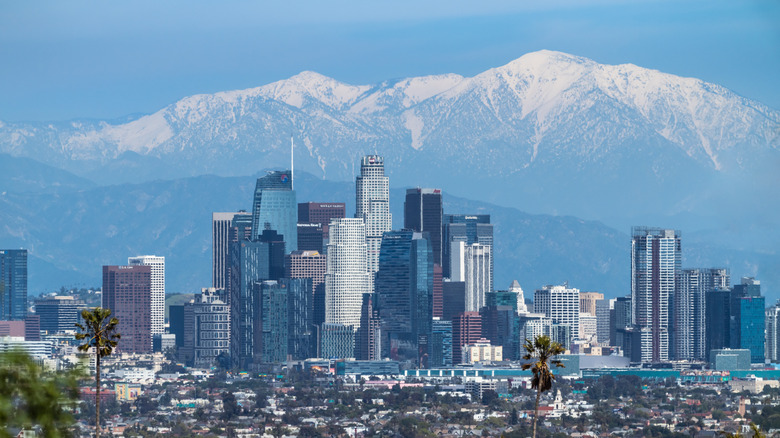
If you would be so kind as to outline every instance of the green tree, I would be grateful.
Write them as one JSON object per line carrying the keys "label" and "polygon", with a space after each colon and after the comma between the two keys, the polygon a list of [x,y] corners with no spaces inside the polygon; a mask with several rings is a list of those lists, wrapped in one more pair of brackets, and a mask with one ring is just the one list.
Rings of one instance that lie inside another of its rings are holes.
{"label": "green tree", "polygon": [[554,359],[554,357],[564,353],[565,349],[558,343],[553,341],[545,335],[535,337],[533,342],[527,339],[525,340],[524,349],[527,351],[523,358],[527,362],[522,365],[523,370],[531,369],[533,374],[531,387],[537,391],[534,412],[533,429],[532,436],[536,438],[539,402],[541,394],[551,389],[555,376],[552,371],[551,366],[560,367],[564,367],[563,363],[559,360]]}
{"label": "green tree", "polygon": [[100,364],[101,358],[111,355],[121,336],[117,331],[117,326],[119,322],[116,317],[110,318],[111,310],[99,307],[90,309],[84,309],[81,314],[84,324],[78,323],[74,325],[81,331],[75,334],[76,340],[86,340],[86,342],[78,347],[79,351],[86,352],[91,348],[94,348],[96,359],[96,395],[95,400],[96,406],[95,417],[95,437],[99,438],[100,434],[100,424],[99,420],[100,408]]}
{"label": "green tree", "polygon": [[79,395],[78,381],[79,373],[75,371],[53,373],[44,371],[27,353],[15,351],[0,354],[0,438],[12,437],[9,428],[40,428],[40,435],[47,438],[70,436],[69,428],[73,423],[73,419],[69,411],[77,402]]}

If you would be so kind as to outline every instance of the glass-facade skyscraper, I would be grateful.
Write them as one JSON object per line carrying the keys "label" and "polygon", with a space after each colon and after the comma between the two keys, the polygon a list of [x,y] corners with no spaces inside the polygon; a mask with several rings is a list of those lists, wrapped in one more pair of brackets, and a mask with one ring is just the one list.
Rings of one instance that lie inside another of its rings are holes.
{"label": "glass-facade skyscraper", "polygon": [[729,270],[722,268],[712,269],[683,269],[678,275],[676,290],[674,297],[674,311],[673,315],[674,327],[674,360],[707,360],[706,335],[706,294],[717,288],[729,288]]}
{"label": "glass-facade skyscraper", "polygon": [[673,301],[677,275],[680,271],[681,259],[681,247],[680,232],[676,230],[644,227],[633,227],[632,232],[631,271],[631,286],[633,322],[640,335],[640,361],[646,363],[668,361],[673,353],[672,323]]}
{"label": "glass-facade skyscraper", "polygon": [[452,249],[453,242],[464,242],[468,244],[478,243],[484,245],[493,246],[493,226],[490,222],[490,215],[443,214],[442,238],[443,242],[442,256],[443,276],[447,278],[451,278],[451,269],[450,265]]}
{"label": "glass-facade skyscraper", "polygon": [[355,217],[363,220],[365,227],[365,239],[367,247],[367,264],[368,272],[375,273],[378,269],[379,252],[383,233],[392,229],[392,218],[389,205],[389,178],[385,175],[383,157],[376,155],[364,156],[361,162],[360,174],[356,179],[356,212]]}
{"label": "glass-facade skyscraper", "polygon": [[751,363],[763,363],[765,359],[765,299],[760,293],[760,282],[752,278],[742,278],[741,284],[734,286],[732,290],[731,305],[731,340],[732,348],[749,349],[751,353]]}
{"label": "glass-facade skyscraper", "polygon": [[419,232],[427,232],[432,246],[433,254],[433,260],[435,264],[442,265],[442,248],[443,244],[442,235],[443,212],[442,193],[440,189],[422,188],[416,188],[412,189],[407,189],[404,207],[404,228]]}
{"label": "glass-facade skyscraper", "polygon": [[426,360],[428,352],[428,339],[431,334],[433,282],[433,259],[432,246],[425,233],[410,231],[390,231],[385,233],[382,241],[379,262],[379,270],[376,277],[375,290],[381,325],[383,356],[396,360],[413,362],[422,366]]}
{"label": "glass-facade skyscraper", "polygon": [[0,320],[24,320],[27,312],[27,249],[19,250],[0,250]]}
{"label": "glass-facade skyscraper", "polygon": [[252,218],[252,238],[257,239],[264,230],[274,230],[284,237],[286,253],[297,250],[297,220],[298,206],[295,192],[292,187],[293,179],[291,171],[272,171],[257,180],[254,198]]}

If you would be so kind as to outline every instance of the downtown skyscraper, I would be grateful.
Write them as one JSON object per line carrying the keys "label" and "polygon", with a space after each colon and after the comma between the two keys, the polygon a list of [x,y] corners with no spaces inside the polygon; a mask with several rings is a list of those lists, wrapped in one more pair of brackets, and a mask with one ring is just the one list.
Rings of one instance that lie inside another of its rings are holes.
{"label": "downtown skyscraper", "polygon": [[356,212],[355,217],[364,220],[365,238],[367,249],[367,270],[373,274],[378,270],[380,248],[383,233],[392,229],[392,218],[389,205],[389,178],[385,176],[383,157],[376,155],[362,157],[360,174],[356,179]]}
{"label": "downtown skyscraper", "polygon": [[432,246],[433,254],[433,262],[438,265],[442,265],[442,251],[443,243],[442,234],[443,212],[442,193],[440,189],[422,188],[416,188],[412,189],[407,189],[404,207],[404,229],[420,232],[427,232]]}
{"label": "downtown skyscraper", "polygon": [[676,230],[644,227],[633,227],[632,232],[631,269],[631,289],[633,322],[639,333],[639,359],[644,363],[668,361],[673,353],[672,332],[672,322],[673,300],[677,278],[681,264],[681,247],[680,232]]}
{"label": "downtown skyscraper", "polygon": [[20,250],[0,250],[0,320],[24,320],[27,312],[27,289],[28,285],[27,272],[27,250],[22,249]]}
{"label": "downtown skyscraper", "polygon": [[371,292],[372,275],[367,268],[367,243],[365,225],[362,218],[334,219],[329,226],[329,241],[326,259],[325,288],[325,323],[349,326],[356,332],[360,325],[363,294]]}
{"label": "downtown skyscraper", "polygon": [[145,256],[128,257],[128,265],[135,266],[150,266],[151,270],[151,331],[152,335],[165,333],[164,325],[165,321],[165,257],[150,255],[143,255]]}
{"label": "downtown skyscraper", "polygon": [[147,265],[134,265],[132,266],[103,266],[102,307],[112,310],[112,317],[119,319],[118,331],[122,336],[121,341],[118,345],[118,350],[122,352],[135,353],[152,353],[151,307],[152,267]]}
{"label": "downtown skyscraper", "polygon": [[264,230],[275,230],[278,234],[283,236],[286,254],[297,250],[297,218],[298,206],[293,188],[293,176],[291,171],[270,171],[264,176],[257,179],[253,205],[252,220],[252,239],[258,239]]}
{"label": "downtown skyscraper", "polygon": [[730,281],[728,270],[723,268],[714,268],[712,269],[682,269],[678,275],[674,303],[673,323],[674,327],[674,360],[707,360],[706,337],[706,295],[716,289],[728,288]]}

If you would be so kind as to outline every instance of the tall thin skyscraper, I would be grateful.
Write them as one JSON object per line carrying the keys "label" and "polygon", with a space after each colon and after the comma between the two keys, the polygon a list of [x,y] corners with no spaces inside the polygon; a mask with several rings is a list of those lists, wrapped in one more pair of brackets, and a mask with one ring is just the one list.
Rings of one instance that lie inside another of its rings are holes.
{"label": "tall thin skyscraper", "polygon": [[27,274],[27,249],[19,250],[0,250],[0,320],[24,320],[27,313],[27,289],[28,285]]}
{"label": "tall thin skyscraper", "polygon": [[676,230],[644,227],[633,227],[632,232],[631,270],[631,284],[633,321],[639,331],[641,363],[649,363],[669,360],[673,351],[671,315],[677,275],[680,270],[681,260],[681,247],[680,232]]}
{"label": "tall thin skyscraper", "polygon": [[442,193],[440,189],[422,188],[417,188],[413,189],[407,189],[404,207],[404,228],[419,232],[425,232],[429,233],[429,239],[432,245],[433,255],[433,260],[435,264],[442,265],[442,228],[443,212]]}
{"label": "tall thin skyscraper", "polygon": [[452,243],[451,264],[451,281],[465,281],[466,291],[466,311],[479,311],[485,304],[485,293],[493,291],[493,268],[492,246],[477,243],[467,244],[461,240]]}
{"label": "tall thin skyscraper", "polygon": [[128,257],[128,265],[135,266],[151,266],[151,331],[152,335],[165,333],[164,323],[165,319],[165,257],[150,255],[143,255],[145,256]]}
{"label": "tall thin skyscraper", "polygon": [[780,301],[774,305],[766,309],[765,320],[765,358],[771,363],[778,363],[780,360]]}
{"label": "tall thin skyscraper", "polygon": [[706,294],[717,288],[729,288],[729,275],[727,269],[716,268],[714,269],[684,269],[679,272],[674,300],[674,309],[673,318],[675,349],[674,360],[707,360],[706,339]]}
{"label": "tall thin skyscraper", "polygon": [[122,337],[117,349],[123,352],[136,353],[152,353],[151,311],[152,266],[144,265],[134,265],[132,266],[103,266],[102,307],[111,309],[113,317],[119,319],[118,330]]}
{"label": "tall thin skyscraper", "polygon": [[392,229],[392,218],[389,205],[389,178],[385,176],[383,157],[376,155],[364,156],[361,162],[361,173],[356,179],[356,213],[355,217],[363,220],[364,224],[367,249],[367,268],[370,273],[375,273],[378,269],[380,247],[383,233]]}
{"label": "tall thin skyscraper", "polygon": [[244,216],[251,220],[251,214],[243,210],[238,212],[216,212],[212,213],[212,287],[219,289],[226,289],[229,278],[227,275],[228,270],[229,256],[230,231],[233,226],[233,220],[237,215]]}
{"label": "tall thin skyscraper", "polygon": [[252,224],[252,238],[257,239],[264,230],[274,230],[284,237],[286,253],[297,250],[297,217],[298,207],[296,199],[296,194],[292,187],[293,182],[292,171],[269,171],[267,175],[257,179],[253,205]]}
{"label": "tall thin skyscraper", "polygon": [[353,331],[357,330],[360,325],[361,310],[363,293],[371,293],[372,275],[367,269],[367,245],[365,227],[363,219],[357,218],[334,219],[329,226],[330,239],[326,260],[325,289],[325,323],[347,326],[351,326]]}

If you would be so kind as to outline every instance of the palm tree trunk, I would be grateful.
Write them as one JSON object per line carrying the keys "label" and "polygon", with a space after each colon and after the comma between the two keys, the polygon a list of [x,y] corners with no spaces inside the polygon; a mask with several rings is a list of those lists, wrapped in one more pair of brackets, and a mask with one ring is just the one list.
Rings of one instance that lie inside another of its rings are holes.
{"label": "palm tree trunk", "polygon": [[541,391],[537,390],[537,393],[535,405],[535,410],[533,424],[533,430],[532,434],[533,438],[536,438],[536,435],[537,427],[539,403],[540,399]]}
{"label": "palm tree trunk", "polygon": [[96,419],[95,434],[95,438],[100,438],[100,425],[99,421],[100,407],[100,355],[98,352],[96,359]]}

